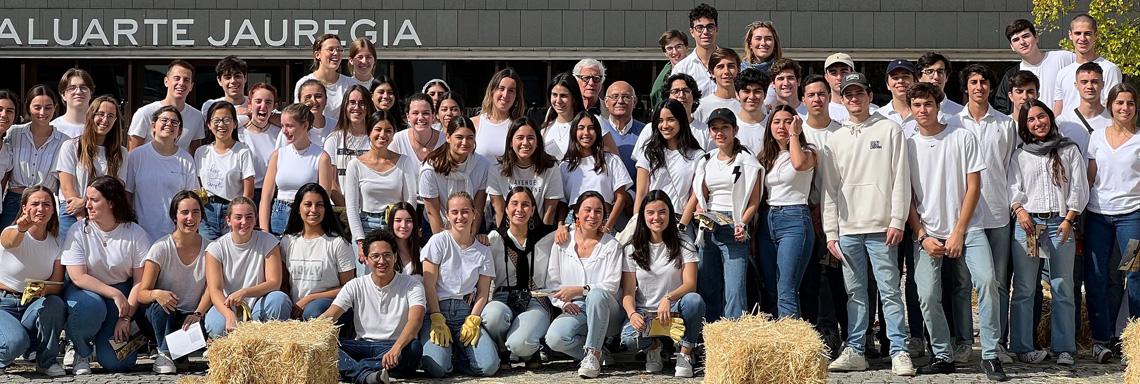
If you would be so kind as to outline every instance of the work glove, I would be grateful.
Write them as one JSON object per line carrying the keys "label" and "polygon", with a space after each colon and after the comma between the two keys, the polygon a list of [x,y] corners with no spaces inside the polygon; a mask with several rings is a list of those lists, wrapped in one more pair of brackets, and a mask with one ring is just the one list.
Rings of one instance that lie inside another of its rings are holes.
{"label": "work glove", "polygon": [[430,315],[431,324],[430,335],[430,342],[445,348],[449,347],[452,339],[450,331],[446,323],[446,319],[442,313],[434,313]]}
{"label": "work glove", "polygon": [[477,315],[469,315],[466,319],[461,329],[460,340],[465,346],[475,346],[480,336],[482,319]]}
{"label": "work glove", "polygon": [[651,321],[649,336],[654,337],[669,337],[675,342],[679,342],[684,334],[686,328],[682,319],[678,317],[673,317],[670,325],[668,326],[662,325],[660,321],[655,320]]}

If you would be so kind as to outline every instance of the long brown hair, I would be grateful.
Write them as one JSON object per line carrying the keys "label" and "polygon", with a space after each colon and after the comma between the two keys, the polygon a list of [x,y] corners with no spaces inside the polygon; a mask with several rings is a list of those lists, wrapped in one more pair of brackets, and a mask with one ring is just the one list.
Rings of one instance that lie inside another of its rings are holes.
{"label": "long brown hair", "polygon": [[523,127],[530,127],[535,134],[536,139],[535,150],[531,157],[532,164],[536,175],[540,175],[557,164],[557,160],[546,152],[543,137],[541,132],[533,121],[527,117],[522,117],[512,120],[506,138],[506,150],[503,155],[498,157],[500,164],[500,172],[502,176],[509,178],[513,176],[513,168],[518,164],[521,159],[511,146],[513,138],[517,131]]}
{"label": "long brown hair", "polygon": [[[440,175],[448,175],[459,165],[451,156],[451,145],[449,141],[445,141],[444,144],[429,153],[424,162],[432,166],[435,172]],[[468,129],[475,133],[474,123],[464,115],[451,120],[446,128],[446,136],[450,137],[460,129]]]}
{"label": "long brown hair", "polygon": [[524,88],[520,75],[512,68],[508,67],[495,73],[495,74],[488,83],[482,103],[480,112],[489,116],[493,113],[494,105],[493,94],[503,79],[509,78],[515,81],[516,94],[514,102],[507,112],[510,119],[514,119],[525,115],[525,99],[523,90]]}
{"label": "long brown hair", "polygon": [[[1060,136],[1053,111],[1044,103],[1036,99],[1031,99],[1022,104],[1018,118],[1018,135],[1023,143],[1029,143],[1052,140]],[[1040,107],[1047,115],[1050,122],[1050,129],[1044,138],[1039,138],[1030,132],[1027,122],[1028,112],[1035,107]],[[1054,148],[1049,153],[1051,169],[1052,182],[1059,187],[1069,182],[1068,174],[1066,174],[1065,167],[1059,154],[1059,148]]]}
{"label": "long brown hair", "polygon": [[[43,192],[47,194],[53,207],[57,206],[56,197],[55,192],[49,188],[42,185],[35,185],[25,189],[21,196],[20,203],[20,208],[21,212],[28,202],[31,195],[37,192]],[[48,221],[46,227],[47,232],[57,237],[59,236],[59,231],[60,227],[58,215],[55,209],[48,209],[52,212],[51,217]]]}
{"label": "long brown hair", "polygon": [[[125,159],[122,149],[124,139],[122,125],[123,117],[115,99],[109,95],[98,97],[91,102],[86,113],[85,126],[79,140],[77,148],[78,165],[84,167],[91,178],[98,175],[95,164],[99,146],[103,148],[107,163],[107,169],[106,174],[117,178],[121,177],[118,172]],[[96,114],[103,103],[109,103],[115,106],[116,121],[103,139],[101,144],[96,144],[97,136],[94,119]],[[86,188],[82,185],[78,188]]]}
{"label": "long brown hair", "polygon": [[[771,173],[775,161],[778,157],[781,150],[778,143],[774,137],[772,126],[775,113],[783,111],[789,113],[794,117],[798,113],[791,107],[784,104],[780,104],[775,106],[769,115],[766,124],[762,147],[759,156],[759,160],[762,166]],[[802,144],[802,149],[806,151],[814,151],[815,149],[813,145],[807,142],[806,138],[802,130],[797,136]]]}

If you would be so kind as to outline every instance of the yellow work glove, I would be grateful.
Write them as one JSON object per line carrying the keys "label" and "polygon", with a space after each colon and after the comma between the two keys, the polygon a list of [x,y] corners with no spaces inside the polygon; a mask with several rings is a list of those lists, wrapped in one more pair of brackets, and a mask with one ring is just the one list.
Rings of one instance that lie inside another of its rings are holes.
{"label": "yellow work glove", "polygon": [[446,322],[446,318],[440,313],[434,313],[430,315],[431,324],[430,335],[430,342],[445,348],[449,347],[451,342],[451,334]]}
{"label": "yellow work glove", "polygon": [[482,319],[477,315],[469,315],[466,319],[461,329],[460,340],[465,346],[475,346],[480,336]]}
{"label": "yellow work glove", "polygon": [[652,320],[649,335],[652,337],[669,337],[675,342],[679,342],[684,334],[685,330],[686,329],[682,319],[678,317],[673,317],[670,326],[662,325],[660,321]]}

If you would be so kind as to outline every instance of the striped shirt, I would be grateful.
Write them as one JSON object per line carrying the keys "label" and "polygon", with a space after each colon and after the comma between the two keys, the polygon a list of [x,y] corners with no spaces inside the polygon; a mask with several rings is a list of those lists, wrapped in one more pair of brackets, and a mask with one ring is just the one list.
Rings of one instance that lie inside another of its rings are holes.
{"label": "striped shirt", "polygon": [[30,123],[13,126],[7,133],[5,146],[11,149],[13,165],[11,178],[9,184],[9,189],[19,189],[37,185],[42,185],[54,190],[58,189],[58,177],[55,171],[56,159],[62,144],[68,137],[60,131],[53,129],[52,134],[44,144],[37,148],[32,134],[30,130]]}

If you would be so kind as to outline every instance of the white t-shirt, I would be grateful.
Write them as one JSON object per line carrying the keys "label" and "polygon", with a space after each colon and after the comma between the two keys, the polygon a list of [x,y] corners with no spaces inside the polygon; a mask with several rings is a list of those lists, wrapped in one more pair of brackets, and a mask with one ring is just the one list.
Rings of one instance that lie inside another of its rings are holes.
{"label": "white t-shirt", "polygon": [[[1091,134],[1080,118],[1074,110],[1070,108],[1065,110],[1057,116],[1056,124],[1061,134],[1076,143],[1083,156],[1088,156],[1088,150]],[[1094,132],[1103,130],[1112,125],[1112,120],[1107,107],[1101,114],[1085,119]]]}
{"label": "white t-shirt", "polygon": [[739,116],[742,107],[740,101],[735,98],[726,99],[718,97],[714,94],[708,94],[699,101],[699,104],[693,112],[694,120],[707,124],[709,117],[713,111],[722,108],[729,108],[735,115]]}
{"label": "white t-shirt", "polygon": [[[1080,103],[1080,94],[1075,85],[1077,70],[1084,63],[1077,63],[1074,56],[1074,61],[1057,72],[1057,78],[1053,95],[1054,101],[1058,100],[1062,100],[1062,109],[1070,110],[1077,107]],[[1109,90],[1122,81],[1122,73],[1119,67],[1115,64],[1103,57],[1099,57],[1093,61],[1101,66],[1103,85],[1100,101],[1102,107],[1107,102]],[[1046,102],[1051,109],[1054,102]]]}
{"label": "white t-shirt", "polygon": [[475,153],[485,157],[489,160],[493,160],[503,155],[506,150],[506,141],[509,130],[511,119],[509,118],[499,122],[493,122],[488,114],[480,114],[478,123],[476,129],[476,142]]}
{"label": "white t-shirt", "polygon": [[432,236],[421,251],[421,262],[430,262],[439,266],[439,273],[437,281],[437,297],[439,301],[450,299],[461,299],[466,295],[475,291],[480,276],[496,277],[493,265],[490,248],[477,241],[473,241],[468,247],[462,248],[451,235],[450,231],[442,231]]}
{"label": "white t-shirt", "polygon": [[559,200],[563,199],[564,187],[560,169],[555,162],[555,165],[547,169],[540,175],[536,175],[534,166],[526,168],[513,167],[511,177],[503,176],[500,170],[501,165],[497,164],[488,171],[489,178],[486,190],[489,196],[500,196],[505,198],[513,187],[524,186],[530,189],[540,208],[545,200]]}
{"label": "white t-shirt", "polygon": [[323,149],[330,157],[336,169],[338,181],[342,187],[346,187],[346,172],[349,161],[354,159],[370,149],[369,137],[366,135],[357,136],[338,130],[330,134],[323,143]]}
{"label": "white t-shirt", "polygon": [[[576,231],[570,231],[570,239],[565,245],[553,244],[548,269],[547,287],[552,288],[567,286],[582,286],[589,285],[591,290],[598,289],[617,295],[620,287],[621,271],[625,262],[621,244],[612,236],[605,233],[594,247],[590,255],[581,255],[577,254],[576,237]],[[561,308],[566,303],[558,299],[551,298],[552,304]],[[571,300],[581,302],[584,297],[576,297]]]}
{"label": "white t-shirt", "polygon": [[299,235],[287,235],[282,237],[280,242],[282,257],[291,279],[290,295],[294,300],[298,300],[308,295],[332,290],[340,286],[339,273],[355,270],[356,264],[355,255],[351,246],[343,238],[330,236],[326,235],[311,239],[305,239]]}
{"label": "white t-shirt", "polygon": [[[86,187],[94,177],[108,174],[108,163],[105,148],[101,146],[96,147],[96,155],[92,160],[96,174],[90,175],[86,166],[79,165],[78,152],[79,138],[73,138],[63,142],[56,160],[56,171],[70,174],[76,178],[75,189],[78,197],[85,197]],[[120,160],[119,168],[116,173],[117,177],[121,179],[125,178],[128,153],[126,148],[121,148],[121,154],[124,158]],[[65,200],[61,187],[56,196],[61,201]]]}
{"label": "white t-shirt", "polygon": [[418,192],[420,197],[424,199],[433,198],[439,199],[441,217],[446,221],[447,203],[448,198],[452,193],[460,191],[466,192],[474,199],[479,191],[485,191],[488,183],[490,168],[490,163],[482,156],[475,154],[471,154],[466,161],[454,167],[448,175],[440,175],[430,164],[425,162],[420,168]]}
{"label": "white t-shirt", "polygon": [[768,189],[768,202],[770,206],[786,206],[807,204],[815,168],[802,171],[797,171],[791,162],[790,151],[781,151],[773,163],[772,167],[765,175],[765,184]]}
{"label": "white t-shirt", "polygon": [[646,191],[663,190],[670,198],[675,211],[680,212],[688,200],[691,193],[696,164],[703,152],[698,150],[692,150],[685,154],[680,151],[666,148],[664,151],[665,165],[653,170],[647,157],[643,156],[637,160],[636,168],[646,170],[649,174],[649,184]]}
{"label": "white t-shirt", "polygon": [[[690,123],[690,132],[705,152],[716,148],[716,145],[711,138],[707,125],[699,120],[695,120]],[[636,150],[631,154],[631,158],[635,161],[640,160],[643,151],[639,149],[645,148],[655,129],[652,123],[647,123],[639,135],[635,145]]]}
{"label": "white t-shirt", "polygon": [[[833,120],[841,123],[846,121],[851,117],[845,106],[839,103],[829,102],[828,105],[829,115]],[[870,109],[873,111],[879,109],[878,107]]]}
{"label": "white t-shirt", "polygon": [[243,194],[244,190],[243,182],[247,178],[255,177],[253,153],[246,145],[237,141],[225,154],[218,154],[212,145],[205,145],[198,148],[194,157],[198,176],[200,183],[210,194],[215,195],[227,200],[231,200]]}
{"label": "white t-shirt", "polygon": [[179,257],[177,248],[172,237],[168,235],[155,242],[150,248],[145,259],[155,263],[160,269],[159,276],[153,288],[171,291],[178,297],[177,309],[182,312],[189,313],[195,312],[206,288],[205,271],[206,262],[204,256],[209,242],[203,238],[200,249],[193,262],[188,265],[183,263]]}
{"label": "white t-shirt", "polygon": [[[1044,101],[1051,107],[1053,100],[1057,100],[1056,92],[1058,75],[1062,69],[1075,61],[1075,57],[1073,52],[1057,50],[1042,52],[1044,56],[1042,60],[1039,64],[1035,65],[1030,64],[1022,60],[1019,65],[1020,69],[1030,71],[1038,77],[1040,83],[1038,99]],[[1068,86],[1073,86],[1072,81]]]}
{"label": "white t-shirt", "polygon": [[677,74],[682,73],[687,74],[694,78],[702,95],[712,95],[715,91],[716,85],[712,78],[712,74],[708,69],[706,64],[700,61],[697,55],[697,50],[693,49],[690,54],[673,66],[672,74]]}
{"label": "white t-shirt", "polygon": [[[563,160],[565,155],[568,150],[571,139],[571,131],[569,122],[559,122],[555,121],[542,132],[544,144],[544,151],[559,161]],[[642,134],[646,131],[643,129]]]}
{"label": "white t-shirt", "polygon": [[736,137],[744,147],[745,146],[754,156],[760,153],[763,147],[763,142],[765,137],[768,115],[764,119],[757,123],[749,123],[738,120],[738,131]]}
{"label": "white t-shirt", "polygon": [[595,171],[595,164],[593,155],[581,158],[577,167],[573,170],[569,169],[569,162],[563,161],[560,166],[560,170],[564,188],[563,199],[570,205],[576,204],[579,196],[586,191],[596,191],[602,195],[606,203],[610,204],[614,203],[614,196],[618,189],[631,186],[633,182],[622,162],[617,156],[608,152],[604,152],[605,172],[601,173]]}
{"label": "white t-shirt", "polygon": [[[936,238],[945,239],[949,237],[956,224],[966,191],[967,174],[982,171],[986,168],[979,151],[977,140],[971,132],[960,126],[950,125],[938,134],[933,136],[925,136],[920,132],[907,139],[907,155],[909,159],[913,193],[918,213],[927,232]],[[981,218],[976,209],[969,224],[969,230],[982,229]]]}
{"label": "white t-shirt", "polygon": [[[360,84],[352,77],[340,74],[338,80],[332,84],[321,83],[325,86],[325,96],[326,104],[323,115],[326,116],[339,116],[340,107],[343,101],[343,95],[354,85]],[[300,93],[302,84],[311,79],[316,79],[311,73],[299,79],[295,84],[294,91],[294,102],[300,102]]]}
{"label": "white t-shirt", "polygon": [[[255,286],[265,281],[265,261],[271,251],[278,246],[278,239],[269,233],[254,230],[250,240],[243,244],[236,244],[233,239],[234,232],[227,233],[208,245],[207,250],[209,256],[214,258],[222,264],[222,268],[224,284],[222,284],[223,295],[227,296],[243,288]],[[243,300],[249,305],[253,305],[259,297],[247,297]]]}
{"label": "white t-shirt", "polygon": [[[19,292],[24,290],[26,286],[25,279],[48,280],[54,271],[54,263],[60,260],[62,249],[57,238],[49,233],[45,236],[45,240],[37,240],[29,233],[18,235],[24,237],[19,247],[10,249],[0,248],[0,284],[12,290]],[[16,228],[15,224],[8,228]]]}
{"label": "white t-shirt", "polygon": [[[189,104],[185,104],[180,112],[182,120],[181,134],[177,140],[177,146],[188,152],[193,141],[205,138],[205,117],[203,113]],[[148,143],[152,140],[153,114],[164,105],[161,100],[146,105],[140,108],[133,114],[128,135],[142,138],[144,143]]]}
{"label": "white t-shirt", "polygon": [[255,188],[261,188],[267,170],[268,162],[272,153],[276,148],[276,137],[280,134],[281,128],[270,123],[263,132],[252,132],[243,128],[239,130],[239,140],[250,148],[254,166],[255,176]]}
{"label": "white t-shirt", "polygon": [[175,225],[169,216],[169,206],[175,194],[184,190],[195,190],[199,186],[196,174],[194,161],[185,150],[179,149],[175,154],[168,156],[161,155],[153,147],[153,143],[147,143],[128,154],[125,182],[127,191],[133,194],[132,202],[138,217],[139,225],[146,229],[148,236],[156,239],[173,232]]}
{"label": "white t-shirt", "polygon": [[643,311],[656,311],[660,303],[668,293],[680,287],[683,282],[683,263],[699,263],[694,246],[686,241],[682,240],[682,246],[680,251],[681,267],[669,260],[669,254],[667,246],[663,243],[649,243],[649,270],[642,269],[633,259],[634,247],[630,245],[625,246],[625,254],[622,272],[632,272],[636,273],[637,289],[635,297],[637,309]]}
{"label": "white t-shirt", "polygon": [[95,223],[84,219],[71,226],[63,248],[61,259],[61,265],[84,265],[87,269],[87,274],[108,285],[116,284],[130,280],[133,276],[134,268],[142,268],[151,243],[149,238],[141,226],[133,223],[121,223],[108,233],[100,230]]}
{"label": "white t-shirt", "polygon": [[64,134],[70,138],[77,138],[82,135],[84,128],[84,123],[77,124],[69,122],[66,117],[61,115],[50,122],[50,125],[56,128],[56,130]]}
{"label": "white t-shirt", "polygon": [[[420,163],[416,148],[412,141],[412,129],[409,128],[398,132],[393,136],[393,140],[389,145],[388,150],[410,157]],[[431,146],[432,150],[441,147],[446,141],[446,136],[440,131],[436,131],[435,137],[436,137],[435,143]]]}
{"label": "white t-shirt", "polygon": [[309,147],[299,151],[292,145],[277,149],[277,173],[274,181],[277,188],[276,199],[292,203],[298,190],[305,184],[319,181],[319,170],[321,155],[325,153],[318,144],[311,143]]}
{"label": "white t-shirt", "polygon": [[1016,123],[1011,118],[990,106],[980,122],[971,117],[968,110],[964,110],[957,115],[956,122],[975,135],[979,148],[979,155],[986,168],[981,174],[981,194],[975,214],[980,215],[980,224],[987,229],[1006,227],[1010,220],[1010,198],[1008,180],[1009,164],[1018,141]]}
{"label": "white t-shirt", "polygon": [[[718,154],[713,153],[706,165],[705,186],[708,190],[707,204],[710,211],[727,212],[732,212],[733,203],[733,186],[735,179],[733,172],[732,160],[720,160]],[[694,188],[700,188],[700,186],[694,186]],[[743,153],[738,155],[744,155],[748,155]]]}
{"label": "white t-shirt", "polygon": [[[806,118],[804,119],[803,132],[807,142],[815,147],[817,154],[821,153],[831,133],[839,129],[841,125],[833,119],[826,127],[818,128],[809,126]],[[821,197],[820,193],[823,189],[822,181],[824,177],[820,177],[818,172],[813,174],[813,187],[808,200],[813,204],[817,204],[821,202]]]}
{"label": "white t-shirt", "polygon": [[420,279],[409,275],[395,274],[394,278],[385,286],[378,286],[371,275],[367,275],[355,278],[347,283],[340,291],[332,303],[346,311],[354,309],[353,318],[357,339],[376,341],[396,341],[407,325],[409,312],[414,305],[426,309],[426,301],[424,289]]}
{"label": "white t-shirt", "polygon": [[345,177],[347,182],[343,185],[349,223],[354,240],[363,239],[365,234],[360,219],[360,212],[381,213],[384,207],[401,201],[416,204],[418,193],[418,186],[419,164],[412,158],[401,155],[393,167],[384,172],[378,172],[364,164],[355,158],[349,161]]}
{"label": "white t-shirt", "polygon": [[1106,138],[1106,128],[1094,132],[1089,140],[1088,154],[1089,160],[1095,160],[1097,169],[1096,179],[1092,182],[1090,196],[1087,209],[1098,214],[1109,215],[1119,215],[1133,212],[1140,208],[1140,135],[1134,135],[1127,141],[1114,150],[1108,144]]}

